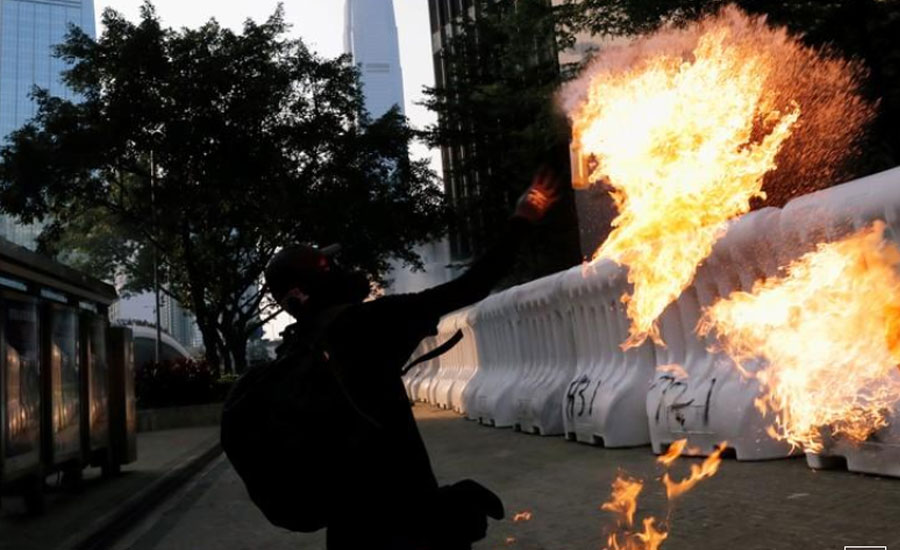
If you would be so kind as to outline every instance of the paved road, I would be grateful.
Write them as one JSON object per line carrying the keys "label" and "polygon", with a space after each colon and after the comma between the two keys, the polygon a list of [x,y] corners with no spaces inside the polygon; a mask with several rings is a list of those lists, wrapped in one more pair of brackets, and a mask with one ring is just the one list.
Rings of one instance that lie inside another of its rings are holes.
{"label": "paved road", "polygon": [[[449,413],[417,407],[417,416],[436,469],[443,482],[471,476],[497,491],[505,499],[509,516],[524,510],[533,512],[530,522],[505,521],[493,523],[488,539],[477,545],[476,549],[553,550],[600,550],[612,520],[608,514],[599,510],[619,469],[649,480],[637,515],[667,516],[666,502],[658,483],[652,479],[660,473],[648,448],[609,450],[479,426]],[[840,471],[816,472],[808,469],[802,459],[756,463],[724,462],[719,473],[679,499],[669,512],[670,534],[664,550],[842,549],[846,545],[883,545],[900,550],[900,480],[858,475]],[[271,527],[248,500],[238,478],[224,459],[219,459],[120,542],[118,549],[155,550],[323,549],[324,536],[291,534]],[[685,470],[693,461],[683,460],[680,468]]]}

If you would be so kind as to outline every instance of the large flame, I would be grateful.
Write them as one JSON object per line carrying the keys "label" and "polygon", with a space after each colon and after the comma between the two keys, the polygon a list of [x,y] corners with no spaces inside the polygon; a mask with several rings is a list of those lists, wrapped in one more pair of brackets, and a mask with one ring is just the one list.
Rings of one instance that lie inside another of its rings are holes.
{"label": "large flame", "polygon": [[[573,148],[589,163],[590,179],[608,184],[618,212],[611,235],[598,249],[593,259],[606,258],[628,266],[634,294],[624,297],[632,324],[624,348],[641,344],[648,337],[662,344],[656,321],[666,307],[691,283],[698,265],[709,255],[727,220],[749,211],[753,198],[763,198],[764,177],[778,166],[776,158],[793,133],[800,132],[803,150],[794,151],[794,173],[807,178],[805,166],[845,154],[867,116],[857,115],[868,108],[854,95],[858,73],[854,65],[822,56],[788,36],[785,30],[767,27],[763,19],[752,19],[733,7],[685,29],[669,29],[602,52],[584,75],[562,91],[562,102],[573,123]],[[835,148],[829,132],[839,133]],[[827,74],[824,80],[809,73]]]}
{"label": "large flame", "polygon": [[770,434],[812,452],[823,448],[823,428],[829,436],[842,436],[852,441],[862,441],[886,424],[890,409],[900,401],[900,373],[896,370],[900,359],[900,278],[896,269],[900,266],[900,247],[883,239],[884,222],[878,223],[836,242],[823,243],[788,266],[785,275],[757,282],[751,292],[736,292],[707,309],[697,328],[701,334],[715,332],[723,348],[749,376],[758,378],[762,392],[756,406],[763,412],[773,410],[777,417]]}

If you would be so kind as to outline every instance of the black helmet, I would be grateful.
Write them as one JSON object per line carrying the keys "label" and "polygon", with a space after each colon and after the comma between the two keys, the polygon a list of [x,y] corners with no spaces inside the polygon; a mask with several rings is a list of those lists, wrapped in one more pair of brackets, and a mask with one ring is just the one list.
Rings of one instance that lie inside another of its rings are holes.
{"label": "black helmet", "polygon": [[333,245],[320,249],[305,245],[290,245],[283,248],[271,258],[265,269],[265,277],[266,283],[275,301],[280,303],[291,289],[298,288],[308,294],[321,284],[321,278],[332,269],[332,256],[339,251],[339,245]]}
{"label": "black helmet", "polygon": [[368,281],[363,273],[346,271],[335,264],[332,257],[341,250],[339,245],[332,245],[321,249],[303,245],[291,245],[285,247],[273,256],[265,270],[266,283],[275,301],[296,317],[302,311],[310,307],[303,304],[308,300],[297,300],[293,290],[298,290],[307,297],[313,309],[334,304],[361,301],[368,296],[370,289]]}

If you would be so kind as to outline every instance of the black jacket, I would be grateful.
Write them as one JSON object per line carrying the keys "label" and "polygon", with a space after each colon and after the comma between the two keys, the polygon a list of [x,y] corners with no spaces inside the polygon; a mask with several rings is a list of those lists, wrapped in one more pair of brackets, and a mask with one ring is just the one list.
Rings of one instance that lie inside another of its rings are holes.
{"label": "black jacket", "polygon": [[[374,548],[404,547],[396,538],[418,540],[431,535],[416,530],[433,531],[437,525],[453,518],[436,518],[435,500],[438,494],[438,487],[427,452],[417,428],[401,377],[401,370],[424,337],[436,335],[441,316],[485,298],[515,261],[520,242],[529,229],[527,222],[514,217],[497,243],[461,276],[450,282],[418,293],[386,296],[372,301],[350,306],[339,313],[326,330],[325,347],[343,373],[344,384],[357,408],[373,421],[372,437],[360,445],[359,456],[349,458],[334,489],[343,493],[342,509],[336,511],[329,525],[329,548],[369,547]],[[294,339],[302,339],[306,331],[302,324],[294,324],[285,331],[285,348]]]}

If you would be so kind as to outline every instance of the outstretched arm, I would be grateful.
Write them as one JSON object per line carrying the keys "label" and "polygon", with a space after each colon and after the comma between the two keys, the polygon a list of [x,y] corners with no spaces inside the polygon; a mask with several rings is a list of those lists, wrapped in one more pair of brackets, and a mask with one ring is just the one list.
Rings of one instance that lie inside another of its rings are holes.
{"label": "outstretched arm", "polygon": [[531,226],[541,221],[559,197],[559,182],[551,172],[543,170],[536,174],[530,186],[519,199],[514,213],[501,236],[488,251],[469,268],[464,274],[452,281],[425,291],[416,296],[417,305],[425,312],[438,317],[484,298],[503,276],[507,274],[517,255],[521,242]]}

